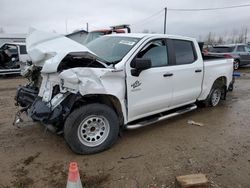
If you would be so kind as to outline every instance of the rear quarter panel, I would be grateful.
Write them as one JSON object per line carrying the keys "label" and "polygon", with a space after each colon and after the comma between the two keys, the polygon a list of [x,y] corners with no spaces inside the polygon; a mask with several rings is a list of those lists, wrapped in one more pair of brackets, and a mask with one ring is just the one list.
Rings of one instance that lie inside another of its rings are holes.
{"label": "rear quarter panel", "polygon": [[216,60],[204,61],[204,77],[202,87],[202,92],[198,99],[199,100],[205,100],[207,97],[212,87],[215,80],[221,77],[225,77],[226,78],[226,82],[227,88],[232,80],[233,72],[233,59],[224,59],[220,60]]}

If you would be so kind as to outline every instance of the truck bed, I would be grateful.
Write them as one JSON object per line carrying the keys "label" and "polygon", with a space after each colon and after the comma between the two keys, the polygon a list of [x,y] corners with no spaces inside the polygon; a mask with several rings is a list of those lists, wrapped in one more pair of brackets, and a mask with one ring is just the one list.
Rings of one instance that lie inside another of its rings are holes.
{"label": "truck bed", "polygon": [[223,59],[228,59],[228,58],[216,56],[208,55],[210,56],[204,55],[206,56],[202,55],[204,63],[206,61],[220,60]]}

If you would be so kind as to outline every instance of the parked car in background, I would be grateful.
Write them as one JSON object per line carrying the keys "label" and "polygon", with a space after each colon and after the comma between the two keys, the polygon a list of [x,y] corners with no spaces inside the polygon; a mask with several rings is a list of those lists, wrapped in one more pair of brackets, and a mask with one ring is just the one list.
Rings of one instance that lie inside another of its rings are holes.
{"label": "parked car in background", "polygon": [[230,44],[228,45],[222,45],[214,46],[208,49],[208,52],[204,55],[209,56],[216,56],[220,57],[233,58],[234,60],[234,69],[238,69],[240,67],[244,65],[250,64],[250,49],[248,45],[244,44]]}
{"label": "parked car in background", "polygon": [[250,49],[250,43],[249,41],[247,45],[248,49]]}
{"label": "parked car in background", "polygon": [[0,75],[15,74],[20,74],[21,72],[22,67],[26,66],[26,64],[29,60],[29,57],[26,50],[26,46],[25,43],[6,43],[2,45],[0,49]]}

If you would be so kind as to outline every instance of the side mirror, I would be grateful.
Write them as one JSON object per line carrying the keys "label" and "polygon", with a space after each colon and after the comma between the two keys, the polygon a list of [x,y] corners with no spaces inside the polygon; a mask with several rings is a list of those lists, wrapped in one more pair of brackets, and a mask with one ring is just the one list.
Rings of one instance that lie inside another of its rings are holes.
{"label": "side mirror", "polygon": [[133,59],[130,65],[132,69],[131,70],[131,74],[132,76],[136,76],[138,77],[140,73],[144,70],[151,68],[151,61],[150,59],[146,59],[136,58],[134,59]]}

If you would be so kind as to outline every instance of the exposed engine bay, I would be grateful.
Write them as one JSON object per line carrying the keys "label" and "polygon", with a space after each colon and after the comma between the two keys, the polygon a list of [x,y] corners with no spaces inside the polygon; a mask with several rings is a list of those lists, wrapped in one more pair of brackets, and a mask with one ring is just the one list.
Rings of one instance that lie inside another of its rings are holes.
{"label": "exposed engine bay", "polygon": [[[16,105],[20,107],[20,110],[17,114],[16,122],[20,117],[20,113],[26,113],[26,115],[34,121],[38,121],[45,125],[53,125],[53,131],[59,132],[63,129],[63,124],[65,120],[71,111],[73,107],[76,107],[81,104],[84,103],[84,99],[82,98],[81,93],[83,94],[82,87],[78,87],[80,83],[84,83],[83,78],[83,74],[85,70],[88,81],[86,84],[94,85],[92,84],[97,80],[93,78],[92,83],[89,76],[91,73],[88,69],[84,70],[85,67],[91,68],[104,68],[108,66],[98,60],[92,55],[88,53],[69,53],[61,62],[58,66],[58,72],[51,74],[45,74],[41,72],[42,68],[34,65],[28,66],[25,71],[23,75],[28,80],[27,84],[23,86],[19,86],[17,90],[15,99],[16,101]],[[80,77],[76,76],[81,73]]]}

